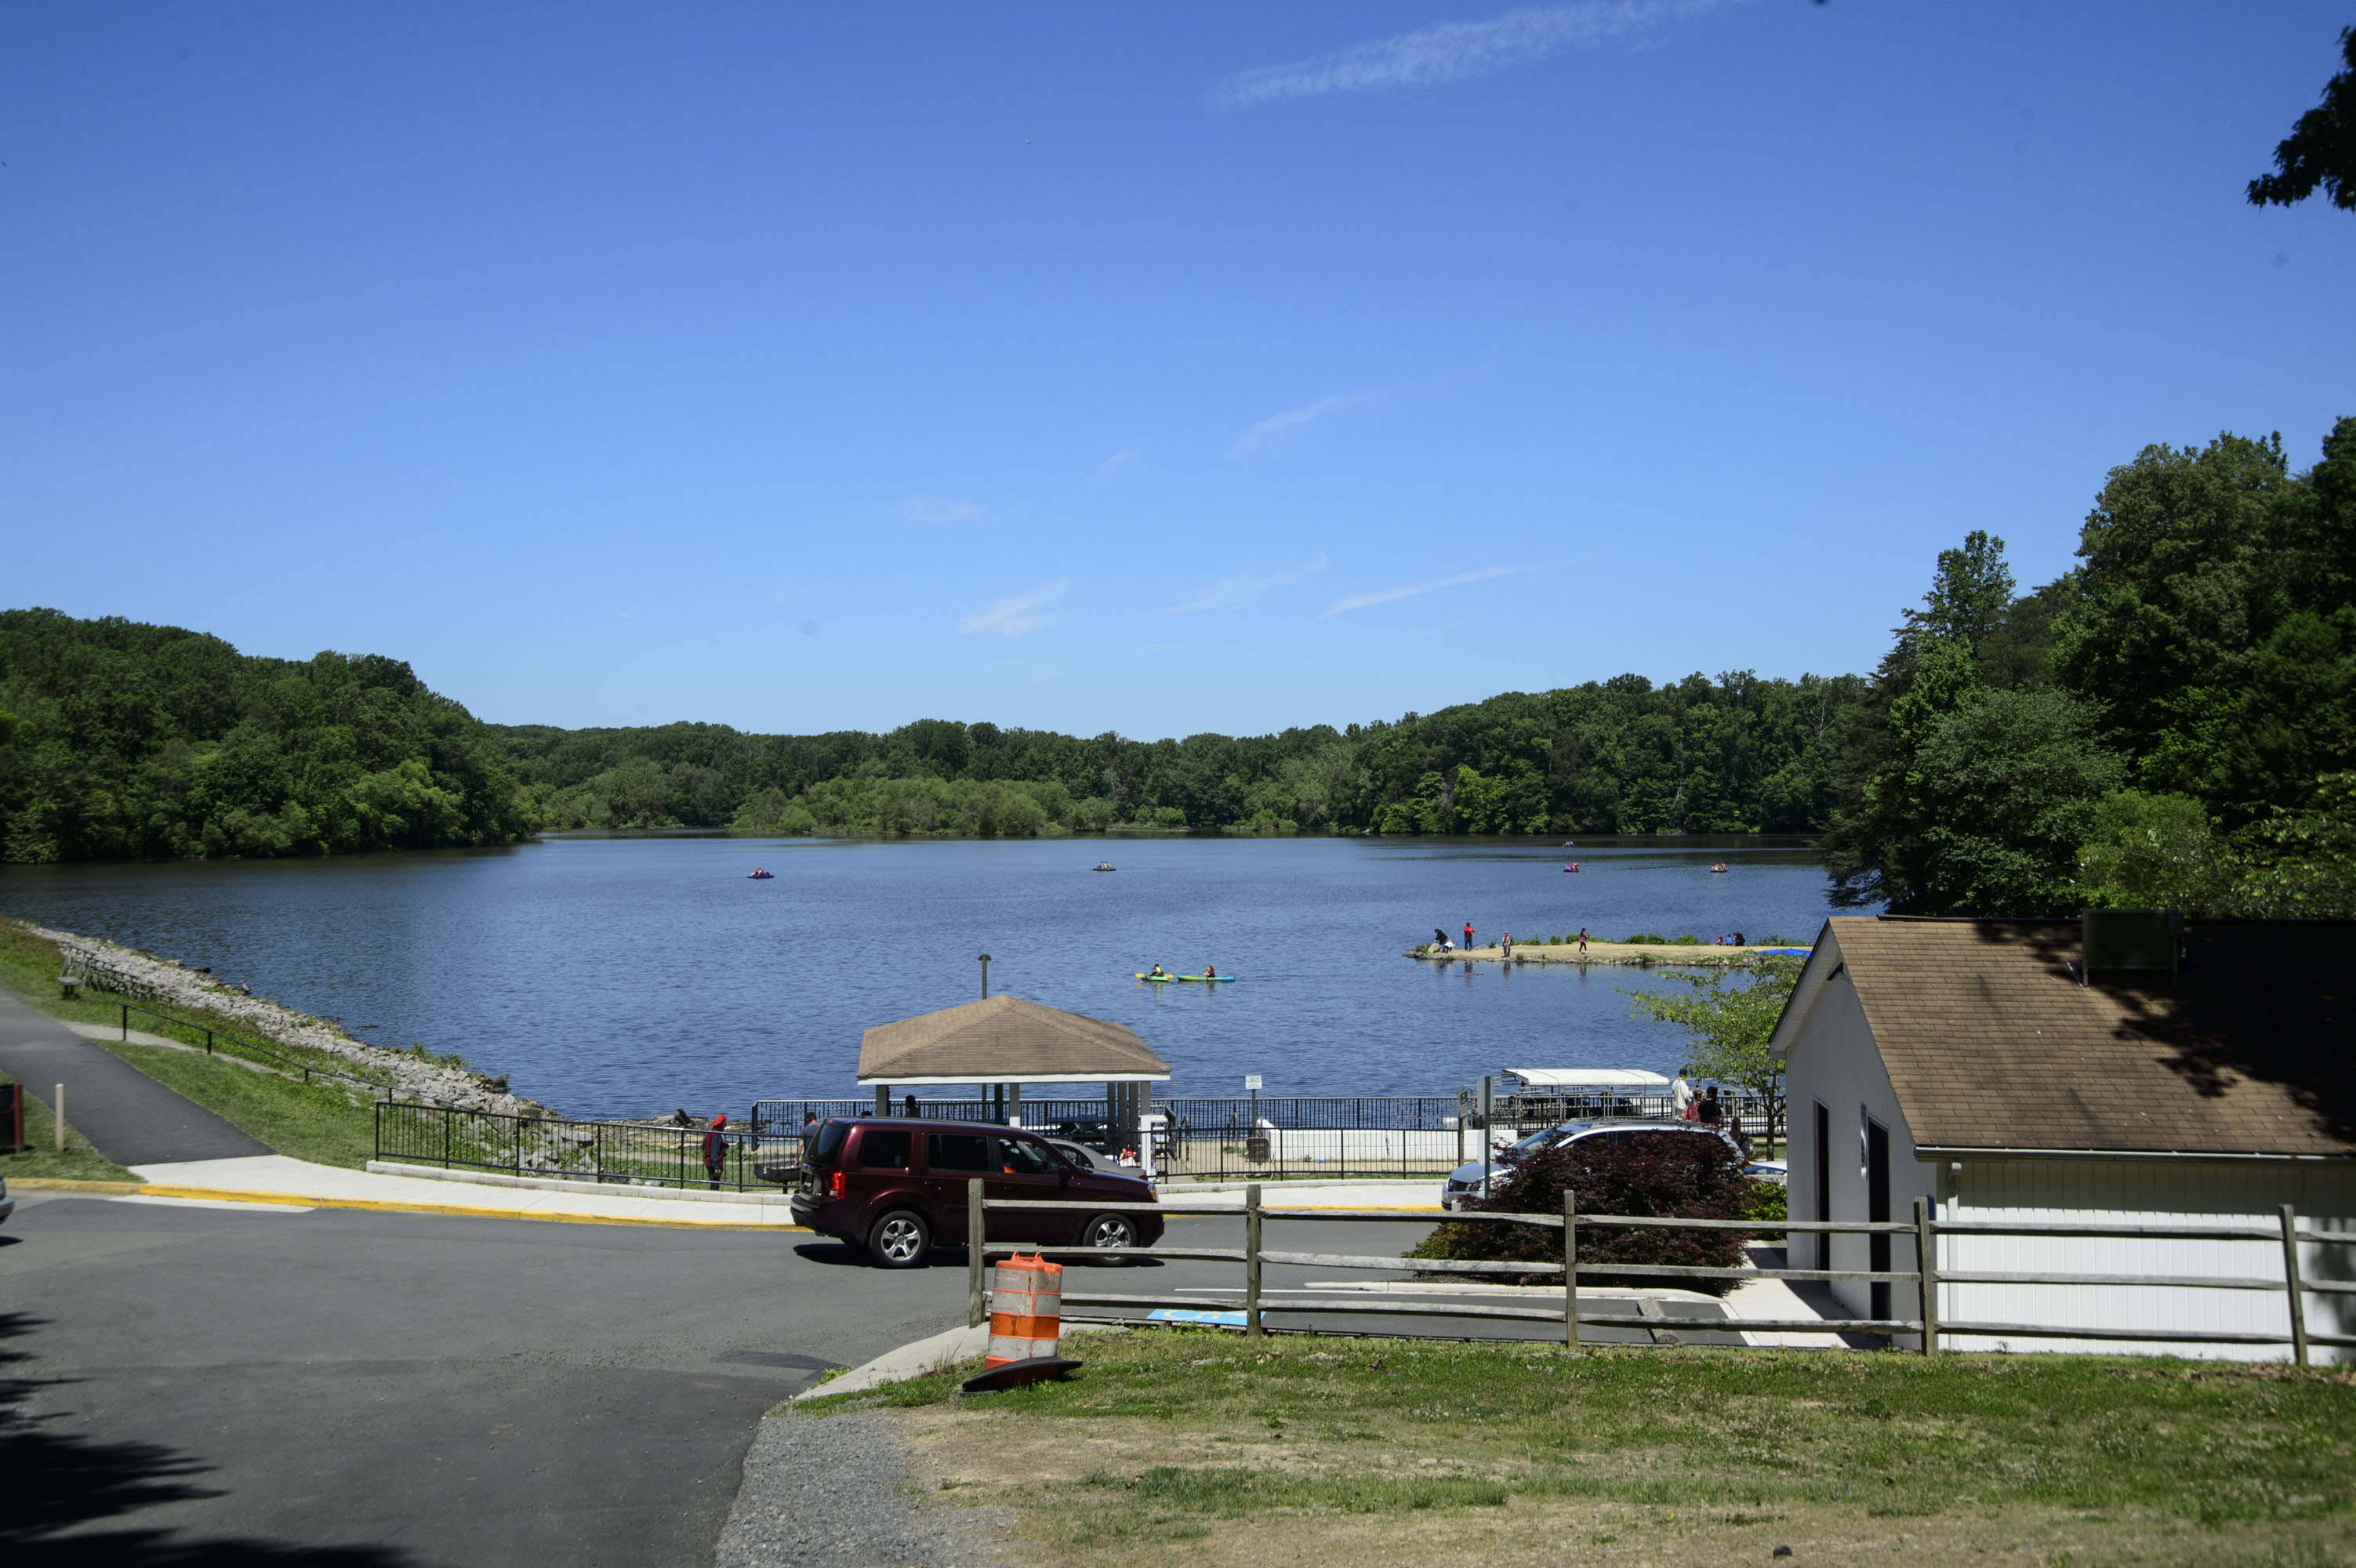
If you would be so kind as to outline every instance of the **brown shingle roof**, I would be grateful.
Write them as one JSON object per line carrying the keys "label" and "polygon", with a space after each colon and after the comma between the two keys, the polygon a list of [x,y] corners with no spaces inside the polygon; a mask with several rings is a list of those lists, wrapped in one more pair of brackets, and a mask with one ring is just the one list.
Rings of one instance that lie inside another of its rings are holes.
{"label": "brown shingle roof", "polygon": [[1168,1078],[1168,1066],[1128,1027],[1004,994],[864,1031],[858,1071],[860,1082],[1001,1082],[1061,1078]]}
{"label": "brown shingle roof", "polygon": [[2070,968],[2083,954],[2077,921],[1964,921],[1849,918],[1827,922],[1918,1145],[2326,1155],[2356,1152],[2356,927],[2336,922],[2190,922],[2179,980],[2162,973],[2098,972],[2083,986]]}

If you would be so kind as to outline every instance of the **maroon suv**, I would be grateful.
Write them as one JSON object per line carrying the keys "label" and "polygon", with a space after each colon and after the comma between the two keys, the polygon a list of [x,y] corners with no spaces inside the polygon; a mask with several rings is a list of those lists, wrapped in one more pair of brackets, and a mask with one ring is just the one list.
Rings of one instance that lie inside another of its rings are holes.
{"label": "maroon suv", "polygon": [[[1040,1137],[1015,1130],[962,1122],[860,1119],[822,1122],[808,1144],[791,1208],[796,1221],[866,1252],[877,1266],[898,1269],[924,1263],[934,1242],[961,1244],[967,1240],[969,1181],[980,1176],[988,1198],[1125,1203],[1155,1201],[1151,1185],[1140,1178],[1087,1169],[1069,1162]],[[1067,1211],[1012,1211],[990,1215],[988,1240],[1111,1248],[1151,1245],[1163,1234],[1160,1216],[1114,1211],[1092,1213],[1082,1208]]]}

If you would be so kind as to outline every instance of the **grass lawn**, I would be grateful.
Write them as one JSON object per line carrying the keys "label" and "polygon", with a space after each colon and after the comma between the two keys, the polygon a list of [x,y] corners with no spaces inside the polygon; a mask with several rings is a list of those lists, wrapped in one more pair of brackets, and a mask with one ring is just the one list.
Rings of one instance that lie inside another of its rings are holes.
{"label": "grass lawn", "polygon": [[[225,1034],[215,1036],[221,1057],[106,1039],[97,1042],[130,1064],[287,1155],[356,1169],[374,1155],[374,1112],[366,1089],[324,1078],[310,1083],[254,1070],[224,1058],[237,1045]],[[69,1003],[59,994],[59,959],[54,947],[0,919],[0,985],[49,1015],[69,1022],[115,1024],[122,1018],[119,1000],[88,993]],[[204,1025],[236,1031],[235,1022],[198,1008],[176,1004],[165,1010],[198,1026],[192,1030],[134,1014],[134,1029],[200,1045]],[[350,1064],[324,1053],[273,1045],[271,1048],[296,1061],[350,1071]],[[0,1168],[12,1175],[69,1176],[78,1172],[18,1167],[28,1156],[0,1156]],[[104,1179],[124,1179],[124,1175],[90,1152],[86,1157],[103,1166]],[[45,1109],[39,1157],[50,1161]]]}
{"label": "grass lawn", "polygon": [[800,1407],[819,1417],[846,1405],[900,1406],[925,1499],[1004,1504],[1050,1561],[1147,1564],[1431,1563],[1734,1563],[1860,1561],[1946,1562],[1984,1555],[2036,1563],[2356,1565],[2356,1374],[2166,1360],[1710,1349],[1604,1349],[1281,1337],[1256,1342],[1210,1330],[1087,1335],[1066,1348],[1087,1365],[1074,1381],[964,1401],[948,1375]]}

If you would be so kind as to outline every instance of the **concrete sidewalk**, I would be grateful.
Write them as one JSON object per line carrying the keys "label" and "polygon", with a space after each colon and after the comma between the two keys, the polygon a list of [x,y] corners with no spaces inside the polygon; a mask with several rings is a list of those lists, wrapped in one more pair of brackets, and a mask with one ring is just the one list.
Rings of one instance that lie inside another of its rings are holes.
{"label": "concrete sidewalk", "polygon": [[756,1194],[751,1202],[714,1203],[647,1188],[615,1188],[610,1195],[491,1186],[330,1167],[274,1154],[248,1157],[144,1164],[134,1166],[145,1197],[390,1210],[625,1225],[659,1225],[701,1229],[798,1230],[781,1190],[774,1199]]}
{"label": "concrete sidewalk", "polygon": [[268,1155],[268,1145],[135,1069],[73,1029],[9,995],[0,993],[0,1067],[55,1111],[55,1084],[66,1085],[65,1121],[106,1158],[125,1167],[144,1162],[187,1162]]}

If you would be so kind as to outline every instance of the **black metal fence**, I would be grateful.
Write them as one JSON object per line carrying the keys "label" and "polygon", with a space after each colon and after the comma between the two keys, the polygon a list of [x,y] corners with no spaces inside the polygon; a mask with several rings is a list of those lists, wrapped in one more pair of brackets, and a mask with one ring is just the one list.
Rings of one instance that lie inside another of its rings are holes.
{"label": "black metal fence", "polygon": [[[1483,1132],[1479,1106],[1470,1095],[1450,1096],[1281,1096],[1157,1099],[1149,1109],[1160,1120],[1151,1137],[1154,1175],[1173,1182],[1264,1179],[1437,1179],[1482,1155]],[[1005,1124],[1067,1135],[1109,1155],[1142,1158],[1145,1133],[1117,1122],[1113,1103],[1104,1099],[928,1099],[909,1093],[890,1100],[892,1116]],[[1674,1112],[1666,1092],[1605,1091],[1508,1095],[1493,1101],[1489,1137],[1505,1144],[1565,1121],[1599,1116],[1630,1116],[1668,1121]],[[749,1125],[755,1137],[796,1136],[806,1122],[875,1114],[871,1100],[766,1100],[755,1103]],[[1770,1105],[1756,1095],[1733,1095],[1724,1099],[1732,1129],[1757,1141],[1768,1133]]]}
{"label": "black metal fence", "polygon": [[385,1162],[608,1184],[745,1190],[776,1188],[778,1176],[799,1166],[802,1152],[799,1135],[778,1136],[769,1131],[725,1132],[717,1180],[704,1164],[704,1127],[612,1122],[580,1122],[380,1101],[376,1106],[376,1159]]}

